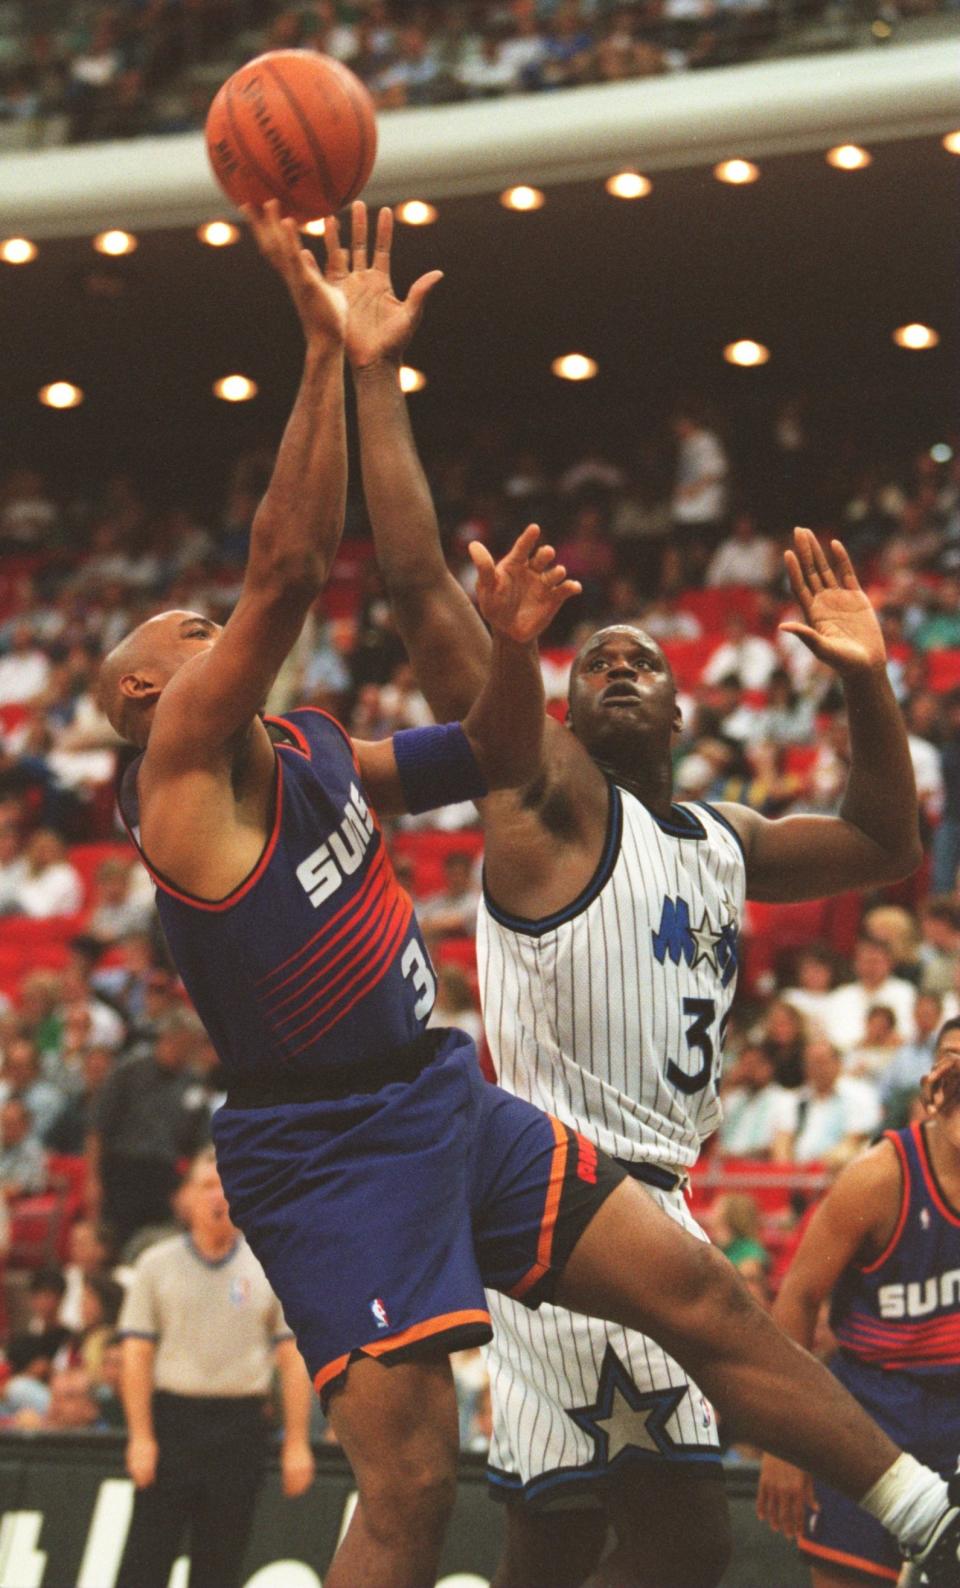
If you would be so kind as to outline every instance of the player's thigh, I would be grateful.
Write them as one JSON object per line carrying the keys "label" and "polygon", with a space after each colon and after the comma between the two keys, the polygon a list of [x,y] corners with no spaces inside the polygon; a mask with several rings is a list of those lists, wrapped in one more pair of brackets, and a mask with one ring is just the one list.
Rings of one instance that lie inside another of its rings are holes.
{"label": "player's thigh", "polygon": [[388,1502],[400,1496],[448,1498],[456,1483],[459,1436],[456,1394],[449,1358],[444,1354],[426,1354],[391,1365],[361,1355],[350,1367],[343,1382],[330,1396],[326,1414],[354,1470],[362,1500]]}
{"label": "player's thigh", "polygon": [[716,1303],[721,1297],[747,1320],[753,1310],[745,1289],[735,1281],[735,1272],[717,1250],[678,1225],[635,1181],[625,1180],[609,1195],[580,1236],[559,1277],[554,1299],[558,1305],[611,1321],[652,1336],[672,1354],[689,1336],[692,1322],[709,1338],[718,1320]]}
{"label": "player's thigh", "polygon": [[627,1567],[639,1588],[712,1588],[720,1582],[732,1555],[732,1528],[722,1471],[713,1474],[693,1475],[668,1462],[650,1462],[626,1467],[612,1475],[605,1489],[607,1511],[617,1536],[617,1559]]}
{"label": "player's thigh", "polygon": [[537,1510],[518,1502],[509,1502],[504,1507],[506,1521],[504,1547],[491,1588],[580,1588],[598,1565],[604,1550],[608,1534],[608,1520],[601,1509],[563,1510]]}

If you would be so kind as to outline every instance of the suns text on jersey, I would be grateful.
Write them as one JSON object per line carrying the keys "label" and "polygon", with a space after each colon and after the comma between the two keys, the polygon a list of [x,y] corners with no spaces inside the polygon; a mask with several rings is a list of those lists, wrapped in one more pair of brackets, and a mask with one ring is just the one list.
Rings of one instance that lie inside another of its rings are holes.
{"label": "suns text on jersey", "polygon": [[355,873],[374,837],[374,824],[367,805],[356,786],[351,784],[348,803],[340,826],[296,867],[296,875],[314,907],[318,907],[340,887],[345,877]]}
{"label": "suns text on jersey", "polygon": [[937,1276],[931,1276],[922,1282],[898,1283],[881,1286],[878,1292],[878,1303],[880,1315],[888,1319],[925,1316],[940,1307],[955,1310],[960,1302],[960,1269],[954,1269]]}

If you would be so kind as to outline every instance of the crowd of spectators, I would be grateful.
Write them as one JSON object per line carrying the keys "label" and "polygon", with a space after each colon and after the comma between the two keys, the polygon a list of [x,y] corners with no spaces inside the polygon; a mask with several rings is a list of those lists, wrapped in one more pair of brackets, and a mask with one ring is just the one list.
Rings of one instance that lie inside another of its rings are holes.
{"label": "crowd of spectators", "polygon": [[[560,469],[531,449],[512,454],[496,436],[427,460],[451,565],[469,589],[468,540],[479,536],[498,552],[530,518],[543,522],[584,591],[545,639],[543,669],[550,709],[561,715],[571,654],[587,631],[609,620],[641,622],[662,642],[677,676],[685,727],[675,746],[678,797],[739,799],[767,814],[836,810],[846,778],[849,739],[834,678],[776,624],[791,608],[782,570],[787,499],[813,505],[819,530],[842,533],[881,617],[920,788],[928,860],[918,877],[875,896],[781,910],[752,905],[745,922],[740,993],[727,1038],[724,1124],[707,1152],[710,1228],[759,1294],[767,1296],[810,1185],[849,1159],[878,1129],[913,1119],[938,1026],[960,1008],[960,464],[947,444],[870,466],[864,448],[814,456],[805,438],[816,416],[791,403],[776,418],[779,452],[751,495],[745,459],[694,404],[675,414],[668,432],[642,439],[628,458],[585,449]],[[130,1263],[174,1222],[183,1164],[204,1145],[223,1087],[216,1057],[165,956],[149,885],[114,823],[112,788],[123,754],[95,699],[98,658],[144,615],[174,604],[225,618],[235,597],[270,456],[257,452],[236,461],[218,515],[156,499],[130,475],[58,493],[36,469],[12,468],[0,481],[0,1247],[6,1251],[6,1383],[0,1386],[0,1427],[111,1427],[118,1425],[116,1324]],[[374,568],[359,501],[350,499],[347,534],[330,583],[274,690],[272,710],[308,702],[332,710],[359,735],[376,737],[428,719]],[[479,891],[479,841],[472,806],[399,823],[390,836],[398,875],[415,897],[440,977],[436,1021],[461,1025],[482,1041],[472,945]],[[482,1444],[490,1413],[481,1370],[472,1354],[460,1362],[464,1443]],[[764,1196],[722,1185],[726,1166],[768,1175]],[[57,1207],[41,1238],[27,1239],[43,1208]]]}
{"label": "crowd of spectators", "polygon": [[[368,86],[380,110],[497,97],[512,93],[552,91],[581,84],[620,81],[751,59],[786,46],[800,24],[825,17],[834,43],[847,43],[852,28],[872,11],[851,0],[784,5],[783,0],[549,0],[444,0],[415,4],[405,0],[85,0],[0,0],[0,122],[7,145],[47,144],[180,131],[201,126],[213,93],[230,71],[267,48],[319,49],[349,65]],[[875,10],[889,36],[899,19],[947,8],[937,0],[879,0]]]}

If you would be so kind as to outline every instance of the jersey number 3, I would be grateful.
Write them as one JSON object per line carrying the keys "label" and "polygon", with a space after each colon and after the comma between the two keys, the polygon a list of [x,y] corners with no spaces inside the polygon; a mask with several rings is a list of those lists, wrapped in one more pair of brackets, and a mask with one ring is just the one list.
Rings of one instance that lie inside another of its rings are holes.
{"label": "jersey number 3", "polygon": [[418,995],[414,1010],[415,1017],[419,1020],[427,1016],[433,1007],[436,994],[436,982],[431,968],[416,940],[412,939],[406,947],[401,962],[401,969],[405,978],[411,979],[415,991]]}
{"label": "jersey number 3", "polygon": [[[713,1040],[710,1033],[715,1014],[714,1000],[694,997],[685,997],[682,1003],[683,1015],[694,1017],[685,1034],[688,1048],[698,1050],[701,1056],[700,1066],[692,1073],[684,1072],[674,1060],[668,1060],[666,1073],[670,1082],[686,1095],[692,1095],[706,1087],[712,1076],[715,1053]],[[720,1039],[722,1043],[725,1018],[721,1023]]]}

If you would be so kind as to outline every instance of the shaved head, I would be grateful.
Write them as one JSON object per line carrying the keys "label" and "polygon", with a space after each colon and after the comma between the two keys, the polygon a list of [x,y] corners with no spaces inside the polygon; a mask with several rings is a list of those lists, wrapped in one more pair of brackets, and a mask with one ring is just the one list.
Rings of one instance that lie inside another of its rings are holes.
{"label": "shaved head", "polygon": [[98,702],[111,724],[124,740],[142,747],[146,744],[153,710],[161,692],[172,676],[197,650],[196,644],[186,644],[187,639],[212,641],[219,631],[218,626],[195,612],[176,610],[158,614],[139,625],[110,652],[101,664],[97,689]]}

